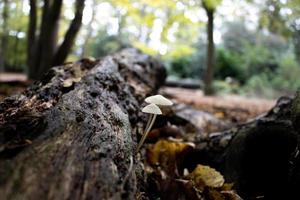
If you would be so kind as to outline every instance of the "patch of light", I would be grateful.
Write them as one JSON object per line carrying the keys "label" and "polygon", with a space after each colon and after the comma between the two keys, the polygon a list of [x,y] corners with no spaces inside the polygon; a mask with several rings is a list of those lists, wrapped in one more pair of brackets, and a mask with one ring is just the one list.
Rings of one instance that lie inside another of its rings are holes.
{"label": "patch of light", "polygon": [[165,55],[166,54],[168,50],[168,46],[165,44],[160,44],[159,52],[161,55]]}
{"label": "patch of light", "polygon": [[291,15],[293,13],[291,9],[287,8],[283,8],[280,10],[280,14],[284,16],[287,15]]}
{"label": "patch of light", "polygon": [[30,10],[29,0],[24,0],[23,5],[23,10],[22,10],[25,14],[29,14]]}
{"label": "patch of light", "polygon": [[139,31],[135,25],[131,25],[127,26],[127,31],[135,36],[138,36],[138,31]]}
{"label": "patch of light", "polygon": [[89,2],[91,1],[86,1],[85,6],[83,11],[83,15],[82,22],[84,25],[88,25],[92,19],[93,11],[93,7],[92,7],[93,5]]}
{"label": "patch of light", "polygon": [[96,14],[96,20],[97,18],[100,22],[104,22],[106,23],[112,15],[113,11],[113,7],[108,3],[106,2],[102,2],[104,3],[101,3],[97,5]]}
{"label": "patch of light", "polygon": [[115,18],[111,17],[109,21],[108,28],[107,26],[107,31],[108,35],[114,35],[118,33],[119,25],[119,23],[118,18]]}
{"label": "patch of light", "polygon": [[287,0],[281,0],[279,1],[283,4],[286,4],[287,2]]}
{"label": "patch of light", "polygon": [[[153,30],[150,35],[150,44],[155,43],[157,43],[157,41],[160,41],[161,33],[163,30],[163,23],[161,19],[155,19],[154,22],[153,27],[152,31]],[[153,45],[156,46],[156,45],[157,44]]]}
{"label": "patch of light", "polygon": [[167,37],[170,42],[175,42],[176,40],[175,33],[177,32],[179,25],[176,21],[169,30],[168,35]]}
{"label": "patch of light", "polygon": [[72,20],[74,17],[75,16],[73,10],[69,8],[67,8],[64,10],[64,14],[65,18],[70,19],[68,20]]}
{"label": "patch of light", "polygon": [[195,23],[199,21],[207,22],[207,17],[206,13],[204,9],[198,9],[200,10],[196,9],[198,10],[187,10],[184,12],[184,16],[189,19],[193,22]]}
{"label": "patch of light", "polygon": [[179,10],[183,10],[185,7],[183,3],[178,1],[176,4],[176,8]]}
{"label": "patch of light", "polygon": [[214,34],[214,43],[216,44],[220,44],[222,40],[222,35],[220,31],[214,31],[213,36]]}

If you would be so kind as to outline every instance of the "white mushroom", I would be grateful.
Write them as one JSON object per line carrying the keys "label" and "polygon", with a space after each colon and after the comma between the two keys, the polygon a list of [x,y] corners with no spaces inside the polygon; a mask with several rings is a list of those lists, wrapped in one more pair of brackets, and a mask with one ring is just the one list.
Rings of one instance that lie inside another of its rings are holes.
{"label": "white mushroom", "polygon": [[146,126],[145,131],[138,145],[136,152],[138,152],[140,149],[145,140],[153,125],[155,121],[157,115],[161,115],[162,113],[159,107],[156,105],[152,103],[146,106],[142,109],[142,112],[151,114],[149,118]]}
{"label": "white mushroom", "polygon": [[154,96],[147,97],[145,100],[145,102],[154,104],[164,106],[169,106],[173,105],[173,102],[161,95],[152,95]]}
{"label": "white mushroom", "polygon": [[147,113],[159,115],[162,114],[162,113],[159,107],[153,103],[150,104],[146,106],[142,109],[142,112]]}

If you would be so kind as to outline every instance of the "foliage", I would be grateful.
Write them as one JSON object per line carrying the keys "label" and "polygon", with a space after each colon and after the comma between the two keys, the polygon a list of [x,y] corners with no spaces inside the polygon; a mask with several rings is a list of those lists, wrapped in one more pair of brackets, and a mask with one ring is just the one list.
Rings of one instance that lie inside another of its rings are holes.
{"label": "foliage", "polygon": [[[89,16],[91,9],[96,11],[94,19],[84,25],[85,29],[79,34],[73,53],[68,56],[72,60],[76,60],[84,55],[98,58],[128,46],[134,46],[151,55],[160,57],[166,65],[170,76],[184,78],[202,79],[207,62],[206,51],[207,40],[204,25],[206,23],[204,7],[215,12],[215,18],[223,21],[221,26],[215,23],[216,32],[222,35],[221,43],[216,43],[215,62],[215,76],[217,80],[214,86],[217,90],[239,92],[246,92],[266,94],[270,96],[297,89],[299,82],[296,77],[299,77],[300,49],[300,29],[298,20],[299,16],[299,0],[275,1],[271,0],[259,1],[247,1],[248,5],[255,6],[258,12],[258,26],[256,27],[249,23],[248,15],[246,14],[247,8],[238,12],[245,12],[236,20],[238,14],[234,13],[230,17],[222,14],[225,8],[221,0],[164,0],[109,0],[105,1],[95,0],[87,0],[85,15]],[[28,15],[28,1],[10,0],[9,5],[8,27],[9,31],[7,39],[6,68],[12,71],[26,71],[26,55]],[[72,18],[73,3],[64,2],[63,11],[64,15],[61,15],[58,42],[61,42]],[[3,19],[0,17],[0,38],[4,37],[3,26]],[[0,2],[0,13],[2,14],[3,2]],[[41,14],[42,9],[38,8],[38,18]],[[261,90],[268,88],[270,94]],[[43,1],[38,1],[40,7]]]}
{"label": "foliage", "polygon": [[223,1],[221,0],[202,0],[204,7],[209,10],[215,10],[218,5]]}
{"label": "foliage", "polygon": [[[8,12],[7,21],[8,35],[4,35],[3,24],[4,23],[1,16],[0,20],[0,38],[5,37],[7,44],[7,49],[4,54],[5,58],[5,69],[12,71],[25,71],[26,55],[26,39],[25,34],[27,27],[28,19],[24,12],[22,12],[25,3],[22,1],[13,0],[8,2]],[[0,12],[2,17],[3,5],[0,1]]]}
{"label": "foliage", "polygon": [[117,36],[108,36],[102,31],[101,31],[98,36],[99,37],[95,38],[92,44],[92,56],[98,58],[102,57],[108,54],[113,53],[119,50],[125,46],[125,41],[122,41],[122,38],[118,38]]}
{"label": "foliage", "polygon": [[216,54],[216,58],[215,77],[218,79],[224,80],[228,77],[232,77],[236,79],[241,82],[245,81],[246,75],[245,71],[241,65],[241,59],[238,55],[231,52],[223,48],[218,48]]}

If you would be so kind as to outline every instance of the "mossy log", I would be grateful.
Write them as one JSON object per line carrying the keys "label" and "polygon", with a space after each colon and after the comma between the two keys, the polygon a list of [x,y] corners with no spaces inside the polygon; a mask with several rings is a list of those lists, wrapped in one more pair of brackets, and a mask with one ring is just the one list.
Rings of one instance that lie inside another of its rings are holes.
{"label": "mossy log", "polygon": [[52,68],[49,73],[45,75],[41,81],[35,83],[22,94],[7,98],[0,106],[0,199],[101,199],[134,199],[139,192],[135,170],[132,166],[136,144],[136,135],[140,134],[145,120],[141,114],[140,109],[145,96],[153,94],[164,81],[166,75],[165,70],[161,64],[149,56],[142,54],[134,49],[126,49],[118,53],[95,61],[84,59],[78,62]]}

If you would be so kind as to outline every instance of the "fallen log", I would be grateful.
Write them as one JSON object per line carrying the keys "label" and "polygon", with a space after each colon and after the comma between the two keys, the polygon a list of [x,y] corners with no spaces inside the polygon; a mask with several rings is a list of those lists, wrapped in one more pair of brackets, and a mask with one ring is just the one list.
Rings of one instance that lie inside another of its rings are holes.
{"label": "fallen log", "polygon": [[300,183],[299,137],[300,131],[299,121],[300,117],[300,92],[294,98],[284,97],[280,98],[275,106],[269,112],[246,123],[236,126],[225,131],[210,134],[206,137],[194,140],[196,147],[192,153],[186,159],[185,166],[192,170],[198,163],[206,164],[215,168],[221,171],[227,181],[234,183],[234,187],[237,191],[245,200],[263,199],[299,199],[300,195],[297,189]]}
{"label": "fallen log", "polygon": [[135,172],[139,168],[132,168],[136,143],[136,134],[140,134],[145,123],[140,111],[141,105],[145,97],[155,92],[165,79],[166,73],[161,64],[152,58],[133,49],[127,49],[113,55],[95,61],[84,59],[75,63],[69,63],[62,66],[54,67],[41,81],[34,84],[22,94],[5,99],[0,105],[0,189],[1,199],[134,199],[141,191]]}

